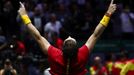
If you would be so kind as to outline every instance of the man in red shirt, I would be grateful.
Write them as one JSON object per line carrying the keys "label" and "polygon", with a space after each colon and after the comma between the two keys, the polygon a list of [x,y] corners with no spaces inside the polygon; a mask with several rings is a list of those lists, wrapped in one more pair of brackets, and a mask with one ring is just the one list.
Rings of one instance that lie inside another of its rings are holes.
{"label": "man in red shirt", "polygon": [[116,8],[116,4],[113,4],[113,0],[112,0],[108,9],[108,10],[101,21],[100,22],[96,28],[94,32],[89,38],[85,44],[80,48],[77,47],[77,43],[75,39],[70,37],[68,37],[65,41],[64,39],[63,46],[62,50],[54,47],[55,46],[50,45],[50,44],[45,38],[41,36],[39,32],[34,26],[31,22],[31,21],[27,15],[24,5],[20,2],[21,6],[18,12],[19,12],[20,15],[22,20],[28,29],[31,34],[35,39],[38,43],[42,49],[43,53],[48,55],[48,60],[50,64],[50,73],[53,75],[84,75],[87,71],[85,67],[88,60],[88,56],[91,51],[93,48],[97,40],[104,30],[108,25],[108,23],[112,14],[115,12]]}
{"label": "man in red shirt", "polygon": [[112,67],[112,75],[120,75],[120,73],[122,69],[125,65],[128,60],[127,56],[128,58],[128,54],[127,51],[123,50],[124,51],[121,51],[119,55],[119,59],[116,61],[114,63]]}
{"label": "man in red shirt", "polygon": [[103,64],[101,62],[101,58],[98,56],[97,55],[94,59],[94,65],[90,67],[90,75],[108,75],[108,71],[104,65],[103,67]]}
{"label": "man in red shirt", "polygon": [[128,61],[127,62],[123,68],[121,70],[120,75],[134,75],[134,59]]}

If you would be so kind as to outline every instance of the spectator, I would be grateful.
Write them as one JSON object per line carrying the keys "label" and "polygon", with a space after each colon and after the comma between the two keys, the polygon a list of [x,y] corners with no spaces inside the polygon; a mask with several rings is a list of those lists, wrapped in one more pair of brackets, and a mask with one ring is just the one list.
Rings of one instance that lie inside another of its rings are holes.
{"label": "spectator", "polygon": [[50,8],[50,6],[46,3],[42,3],[42,8],[44,19],[45,17],[46,22],[49,22]]}
{"label": "spectator", "polygon": [[61,22],[57,20],[56,13],[55,15],[54,13],[50,15],[50,17],[51,21],[47,23],[44,27],[45,35],[49,42],[52,42],[52,38],[51,37],[53,32],[56,32],[59,37],[60,35],[60,30],[62,27]]}
{"label": "spectator", "polygon": [[101,62],[101,58],[99,56],[95,56],[97,57],[94,57],[94,66],[91,66],[90,69],[90,75],[108,75],[108,72],[105,66],[103,66]]}
{"label": "spectator", "polygon": [[134,73],[134,59],[130,60],[129,60],[122,69],[120,73],[120,75],[133,75]]}
{"label": "spectator", "polygon": [[26,73],[25,73],[27,69],[25,69],[27,68],[23,66],[25,66],[23,62],[24,61],[26,60],[23,60],[23,56],[19,55],[18,57],[17,55],[17,58],[15,62],[15,65],[17,72],[18,75],[26,75]]}
{"label": "spectator", "polygon": [[13,8],[13,4],[12,1],[5,1],[4,3],[2,17],[1,21],[2,19],[2,24],[1,25],[7,37],[8,35],[9,39],[11,36],[15,34],[15,35],[19,35],[19,25],[17,25],[16,18],[17,15],[15,14],[17,13],[14,7]]}
{"label": "spectator", "polygon": [[42,4],[38,5],[34,8],[34,14],[32,18],[31,19],[36,28],[40,31],[41,34],[43,34],[43,25],[47,24],[46,23],[45,18],[44,19],[42,8],[40,7],[41,5]]}
{"label": "spectator", "polygon": [[108,75],[112,75],[112,68],[115,62],[116,58],[115,54],[114,53],[110,53],[105,57],[107,58],[106,63],[106,67],[108,71]]}
{"label": "spectator", "polygon": [[126,62],[128,59],[128,53],[126,51],[122,51],[118,54],[120,55],[118,57],[120,58],[116,61],[115,61],[114,65],[112,67],[112,75],[120,75],[120,73],[121,69],[125,66]]}
{"label": "spectator", "polygon": [[56,14],[57,14],[57,19],[61,21],[60,22],[62,23],[63,26],[65,22],[70,16],[70,13],[66,7],[68,7],[62,4],[59,4],[58,6],[58,10]]}
{"label": "spectator", "polygon": [[14,69],[10,60],[11,59],[6,59],[4,63],[4,68],[0,70],[0,75],[17,75],[17,73],[15,69]]}
{"label": "spectator", "polygon": [[134,15],[130,10],[128,6],[124,6],[124,8],[121,13],[120,17],[121,21],[122,35],[123,37],[121,38],[126,39],[133,39],[134,37]]}

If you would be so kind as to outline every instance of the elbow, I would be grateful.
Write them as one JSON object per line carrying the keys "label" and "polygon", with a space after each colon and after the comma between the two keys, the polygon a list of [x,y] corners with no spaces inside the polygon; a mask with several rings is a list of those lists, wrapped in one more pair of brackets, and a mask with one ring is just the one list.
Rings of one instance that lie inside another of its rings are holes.
{"label": "elbow", "polygon": [[40,33],[39,33],[34,36],[35,40],[41,40],[42,35],[41,37]]}
{"label": "elbow", "polygon": [[100,35],[95,32],[94,31],[93,36],[94,38],[98,38]]}
{"label": "elbow", "polygon": [[42,37],[40,34],[38,37],[37,35],[35,39],[37,40],[41,40],[41,36]]}

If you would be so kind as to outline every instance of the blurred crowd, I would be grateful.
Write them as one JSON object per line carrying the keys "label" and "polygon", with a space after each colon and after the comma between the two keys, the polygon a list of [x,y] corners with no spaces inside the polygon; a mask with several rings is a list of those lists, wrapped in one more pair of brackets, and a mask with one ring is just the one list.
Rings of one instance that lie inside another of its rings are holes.
{"label": "blurred crowd", "polygon": [[[41,35],[45,37],[51,44],[61,49],[62,48],[63,40],[69,36],[69,35],[81,41],[82,40],[87,40],[88,38],[93,32],[95,28],[105,13],[107,9],[110,2],[110,0],[20,0],[22,2],[23,2],[26,8],[27,12],[29,16],[36,28],[40,31]],[[31,37],[26,28],[24,24],[21,22],[20,17],[17,12],[18,8],[19,8],[19,0],[5,0],[0,0],[0,51],[0,68],[3,68],[3,61],[7,58],[14,62],[12,62],[18,73],[18,75],[39,75],[43,74],[44,69],[48,68],[47,56],[43,54],[39,47],[32,37]],[[113,39],[118,40],[132,40],[134,37],[134,0],[116,0],[115,2],[117,5],[117,10],[113,16],[111,18],[109,25],[102,36],[101,37],[102,40],[109,40]],[[101,58],[97,56],[94,60],[100,63]],[[107,73],[109,73],[108,71],[107,69]],[[91,65],[93,64],[88,64]]]}

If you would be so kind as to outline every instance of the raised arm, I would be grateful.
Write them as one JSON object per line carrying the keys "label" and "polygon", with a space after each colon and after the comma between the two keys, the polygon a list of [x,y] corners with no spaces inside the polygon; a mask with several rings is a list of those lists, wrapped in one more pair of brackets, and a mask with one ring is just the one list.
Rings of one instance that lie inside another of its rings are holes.
{"label": "raised arm", "polygon": [[111,15],[115,12],[116,8],[116,4],[113,4],[113,0],[112,0],[106,13],[100,22],[97,26],[94,32],[89,38],[85,44],[88,48],[90,50],[93,48],[97,40],[100,36],[104,30],[107,26],[109,22]]}
{"label": "raised arm", "polygon": [[28,16],[25,9],[24,5],[20,2],[20,6],[21,4],[19,11],[18,9],[18,13],[19,13],[21,18],[23,22],[26,26],[31,34],[38,43],[42,49],[45,54],[47,54],[48,50],[48,48],[50,45],[50,44],[44,37],[43,38],[39,32],[34,26],[31,22],[31,21]]}

